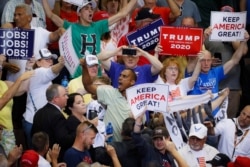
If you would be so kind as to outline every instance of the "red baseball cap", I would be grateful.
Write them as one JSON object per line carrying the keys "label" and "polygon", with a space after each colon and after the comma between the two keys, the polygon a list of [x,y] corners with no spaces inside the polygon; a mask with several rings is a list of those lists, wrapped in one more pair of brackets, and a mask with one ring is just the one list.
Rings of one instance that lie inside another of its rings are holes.
{"label": "red baseball cap", "polygon": [[250,165],[250,158],[246,157],[238,156],[234,162],[229,162],[227,165],[227,167],[249,167]]}
{"label": "red baseball cap", "polygon": [[37,167],[38,165],[39,156],[38,153],[33,150],[28,150],[24,152],[21,158],[21,167]]}

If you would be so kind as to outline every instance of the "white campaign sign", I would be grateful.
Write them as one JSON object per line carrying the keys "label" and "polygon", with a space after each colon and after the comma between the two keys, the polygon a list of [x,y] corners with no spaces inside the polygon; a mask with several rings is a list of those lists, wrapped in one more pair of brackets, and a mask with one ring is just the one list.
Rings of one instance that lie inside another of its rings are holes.
{"label": "white campaign sign", "polygon": [[210,21],[212,30],[212,34],[210,36],[210,41],[240,41],[244,40],[244,35],[246,24],[246,12],[213,12],[215,11],[211,12],[211,17]]}
{"label": "white campaign sign", "polygon": [[180,130],[177,125],[176,121],[173,115],[173,113],[165,112],[163,113],[164,117],[165,124],[171,138],[171,139],[174,143],[177,149],[178,150],[182,148],[182,147],[186,145],[187,144],[183,141],[182,136]]}
{"label": "white campaign sign", "polygon": [[74,75],[78,66],[79,66],[79,58],[78,58],[76,53],[73,47],[72,40],[72,34],[71,27],[67,29],[61,37],[59,41],[59,45],[60,55],[62,55],[64,57],[65,63],[66,68],[67,68],[71,75]]}
{"label": "white campaign sign", "polygon": [[148,84],[140,84],[127,89],[126,94],[127,100],[131,107],[132,112],[135,118],[137,118],[144,110],[147,106],[147,110],[165,112],[167,108],[168,99],[169,91],[168,86],[164,84],[146,83]]}

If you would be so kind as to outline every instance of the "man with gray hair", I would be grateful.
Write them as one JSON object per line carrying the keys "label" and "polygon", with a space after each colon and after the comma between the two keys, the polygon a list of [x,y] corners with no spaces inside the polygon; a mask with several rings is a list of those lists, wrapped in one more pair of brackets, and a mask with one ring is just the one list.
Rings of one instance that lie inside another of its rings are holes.
{"label": "man with gray hair", "polygon": [[1,19],[1,23],[2,25],[9,22],[13,22],[14,21],[14,17],[13,13],[16,7],[17,6],[22,4],[26,4],[29,6],[31,6],[32,11],[32,23],[31,21],[32,26],[39,27],[41,27],[46,28],[46,24],[45,15],[43,8],[41,4],[35,0],[9,0],[5,5],[3,11]]}
{"label": "man with gray hair", "polygon": [[193,167],[196,166],[201,166],[212,167],[211,164],[206,164],[206,161],[212,160],[215,155],[219,153],[218,150],[213,147],[206,144],[205,144],[207,137],[207,127],[202,124],[198,123],[199,124],[193,124],[190,129],[189,136],[188,144],[179,150],[178,150],[180,154],[186,161],[188,165]]}
{"label": "man with gray hair", "polygon": [[75,135],[75,133],[69,133],[65,125],[66,120],[64,116],[61,112],[61,109],[65,107],[68,99],[67,93],[64,87],[60,85],[56,84],[51,84],[46,91],[46,96],[48,103],[36,112],[35,117],[34,115],[32,130],[32,135],[37,132],[41,131],[46,132],[49,136],[50,143],[50,148],[52,148],[53,144],[57,143],[61,146],[61,150],[59,159],[62,158],[64,151],[72,145],[74,141]]}

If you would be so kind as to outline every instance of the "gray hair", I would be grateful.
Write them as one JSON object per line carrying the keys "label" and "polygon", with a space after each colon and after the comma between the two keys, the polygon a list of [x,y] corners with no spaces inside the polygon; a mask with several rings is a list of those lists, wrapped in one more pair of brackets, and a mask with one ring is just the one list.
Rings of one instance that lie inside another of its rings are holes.
{"label": "gray hair", "polygon": [[52,101],[54,97],[59,96],[59,87],[62,85],[57,84],[53,84],[49,86],[46,91],[46,95],[47,101],[51,102]]}
{"label": "gray hair", "polygon": [[26,4],[19,4],[21,5],[17,5],[16,8],[21,8],[25,9],[27,15],[33,16],[32,15],[32,10],[30,6]]}

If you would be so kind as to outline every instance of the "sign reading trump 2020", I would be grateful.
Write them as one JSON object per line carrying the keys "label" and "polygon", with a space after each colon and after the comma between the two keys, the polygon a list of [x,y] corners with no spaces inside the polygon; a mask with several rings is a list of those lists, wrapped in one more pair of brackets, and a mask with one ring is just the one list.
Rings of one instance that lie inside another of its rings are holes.
{"label": "sign reading trump 2020", "polygon": [[25,60],[30,58],[33,54],[34,40],[34,30],[30,30],[12,29],[0,29],[0,54],[4,54],[9,59],[21,59]]}
{"label": "sign reading trump 2020", "polygon": [[196,54],[200,52],[202,48],[203,38],[203,30],[199,28],[194,28],[178,27],[162,26],[160,32],[160,43],[162,46],[163,51],[159,54],[166,55],[189,55]]}
{"label": "sign reading trump 2020", "polygon": [[167,108],[167,106],[169,91],[168,86],[164,84],[147,83],[145,84],[141,84],[131,87],[126,90],[126,94],[127,100],[131,107],[132,112],[135,118],[137,118],[145,109],[153,111],[158,111],[165,112]]}
{"label": "sign reading trump 2020", "polygon": [[161,19],[157,19],[157,20],[142,28],[137,30],[136,31],[129,34],[126,37],[129,44],[130,45],[135,45],[140,48],[147,51],[152,50],[153,50],[159,41],[159,39],[160,27],[164,25],[163,20]]}
{"label": "sign reading trump 2020", "polygon": [[211,12],[211,24],[212,32],[210,36],[210,41],[240,41],[244,40],[244,36],[246,24],[246,12]]}

